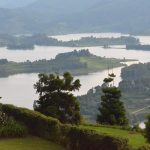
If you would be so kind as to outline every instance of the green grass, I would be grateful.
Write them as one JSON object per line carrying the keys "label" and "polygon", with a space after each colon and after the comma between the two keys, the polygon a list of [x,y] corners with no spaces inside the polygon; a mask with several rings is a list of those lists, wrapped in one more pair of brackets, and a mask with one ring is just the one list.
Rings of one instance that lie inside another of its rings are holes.
{"label": "green grass", "polygon": [[82,125],[81,127],[87,129],[93,130],[99,133],[104,133],[112,136],[126,138],[129,140],[129,144],[134,148],[138,148],[142,146],[147,144],[145,137],[140,133],[130,131],[126,130],[119,129],[115,128],[106,127],[102,126],[91,126],[85,125],[87,126]]}
{"label": "green grass", "polygon": [[85,63],[87,64],[88,68],[88,70],[93,71],[100,71],[104,70],[108,68],[108,62],[114,65],[112,66],[115,67],[120,67],[124,65],[120,64],[120,62],[124,60],[118,59],[112,59],[114,58],[110,59],[111,58],[107,59],[109,58],[103,58],[95,56],[90,56],[92,57],[80,57],[80,62]]}
{"label": "green grass", "polygon": [[42,138],[34,137],[26,137],[28,138],[23,138],[7,139],[1,139],[0,142],[0,150],[65,150],[64,148],[58,145],[46,140],[40,139]]}

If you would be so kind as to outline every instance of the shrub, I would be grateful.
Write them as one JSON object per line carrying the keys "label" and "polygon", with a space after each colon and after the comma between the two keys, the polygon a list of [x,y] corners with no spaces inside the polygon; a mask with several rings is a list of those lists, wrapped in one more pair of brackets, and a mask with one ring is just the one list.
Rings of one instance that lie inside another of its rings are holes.
{"label": "shrub", "polygon": [[68,135],[69,141],[68,140],[69,145],[69,149],[74,150],[127,150],[129,149],[128,142],[127,140],[123,139],[120,138],[120,139],[106,135],[102,134],[97,134],[96,132],[88,130],[82,129],[81,129],[78,127],[71,127],[71,129]]}
{"label": "shrub", "polygon": [[27,129],[24,125],[14,121],[10,123],[5,125],[6,126],[1,126],[0,129],[0,137],[9,137],[7,138],[14,137],[22,137],[26,136],[28,132],[27,133]]}
{"label": "shrub", "polygon": [[17,121],[21,122],[26,125],[28,129],[30,134],[43,137],[49,139],[53,141],[59,141],[60,129],[59,130],[60,122],[56,119],[54,119],[50,117],[46,117],[46,116],[41,114],[41,113],[30,110],[23,108],[18,108],[12,105],[2,105],[2,110],[9,116],[13,116]]}
{"label": "shrub", "polygon": [[0,112],[0,137],[22,137],[26,135],[27,135],[27,130],[26,126],[20,123],[15,121],[13,118],[14,117],[9,117],[4,113],[1,111]]}
{"label": "shrub", "polygon": [[138,149],[139,150],[150,150],[150,146],[143,146]]}

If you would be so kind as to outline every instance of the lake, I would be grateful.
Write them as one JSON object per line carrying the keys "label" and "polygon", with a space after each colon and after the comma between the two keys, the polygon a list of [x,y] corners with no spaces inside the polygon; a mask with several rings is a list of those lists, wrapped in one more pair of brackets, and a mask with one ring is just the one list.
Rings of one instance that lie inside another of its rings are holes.
{"label": "lake", "polygon": [[[16,75],[10,76],[7,78],[0,78],[0,96],[2,96],[1,102],[6,103],[13,104],[18,106],[30,108],[32,109],[33,103],[34,100],[38,98],[39,97],[35,94],[35,90],[33,89],[33,85],[38,79],[37,74],[20,74]],[[11,61],[21,62],[24,61],[28,60],[32,61],[42,59],[48,59],[55,58],[55,57],[58,53],[62,53],[71,51],[75,50],[73,49],[79,50],[83,48],[59,47],[42,47],[36,46],[34,50],[27,50],[23,51],[21,50],[8,50],[5,48],[0,48],[0,58],[6,58]],[[87,47],[90,51],[92,53],[98,56],[107,57],[119,58],[136,59],[143,63],[150,62],[150,52],[146,51],[140,51],[132,50],[120,49],[119,50],[120,46],[115,46],[111,49],[105,49],[102,47]],[[100,72],[94,73],[87,75],[80,76],[74,77],[80,79],[82,86],[80,90],[81,91],[75,92],[75,95],[79,95],[86,94],[89,89],[98,85],[101,85],[103,80],[107,75],[107,71],[104,71]],[[56,36],[54,37],[62,40],[81,39],[79,38],[89,36],[102,37],[118,37],[124,34],[116,33],[89,33],[87,34],[79,34],[71,35]],[[114,69],[114,72],[117,76],[115,83],[117,86],[121,79],[120,75],[121,71],[121,67]],[[150,37],[142,37],[144,36],[140,37],[142,43],[149,44],[150,42]]]}

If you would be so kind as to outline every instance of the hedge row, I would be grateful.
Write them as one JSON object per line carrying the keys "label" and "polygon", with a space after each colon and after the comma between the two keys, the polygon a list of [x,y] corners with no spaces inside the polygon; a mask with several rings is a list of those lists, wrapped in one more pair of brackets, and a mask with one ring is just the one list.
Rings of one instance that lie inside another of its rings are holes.
{"label": "hedge row", "polygon": [[28,129],[30,134],[38,136],[45,138],[63,145],[69,150],[129,150],[128,141],[125,139],[117,138],[103,134],[97,134],[96,132],[84,129],[81,129],[80,127],[68,125],[64,125],[62,124],[57,120],[53,118],[49,117],[47,117],[37,112],[23,108],[19,108],[11,105],[5,105],[1,104],[1,108],[3,112],[10,116],[14,117],[14,119],[26,125]]}

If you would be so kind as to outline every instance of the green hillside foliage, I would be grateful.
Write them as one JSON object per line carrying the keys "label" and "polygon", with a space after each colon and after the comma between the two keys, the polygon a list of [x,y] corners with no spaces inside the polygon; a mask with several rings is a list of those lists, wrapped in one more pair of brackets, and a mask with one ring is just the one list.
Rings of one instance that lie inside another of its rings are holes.
{"label": "green hillside foliage", "polygon": [[128,148],[128,141],[124,138],[119,137],[114,137],[110,135],[107,135],[103,133],[97,133],[93,131],[87,129],[83,129],[77,126],[63,125],[57,120],[49,117],[47,117],[37,112],[22,108],[20,108],[10,105],[5,105],[1,104],[2,111],[6,113],[8,115],[13,116],[16,120],[25,124],[28,128],[30,134],[44,138],[54,142],[59,143],[69,148],[69,150],[93,150],[94,147],[94,150],[124,150]]}

